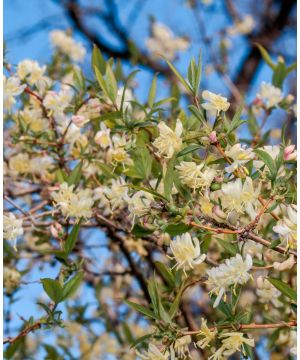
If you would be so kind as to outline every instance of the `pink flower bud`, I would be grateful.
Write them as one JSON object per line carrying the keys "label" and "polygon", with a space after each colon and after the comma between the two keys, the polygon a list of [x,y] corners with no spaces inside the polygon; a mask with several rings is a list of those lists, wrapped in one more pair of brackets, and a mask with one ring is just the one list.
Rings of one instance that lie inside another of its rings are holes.
{"label": "pink flower bud", "polygon": [[220,207],[219,205],[215,205],[213,208],[213,214],[217,216],[219,218],[223,220],[224,220],[228,217],[227,216]]}
{"label": "pink flower bud", "polygon": [[286,161],[295,160],[297,156],[297,153],[295,149],[295,145],[291,145],[287,146],[284,150],[284,160]]}
{"label": "pink flower bud", "polygon": [[217,142],[217,138],[216,133],[214,130],[209,136],[209,139],[211,143],[216,143]]}
{"label": "pink flower bud", "polygon": [[50,231],[52,235],[54,238],[58,238],[60,233],[62,232],[62,228],[61,224],[57,223],[59,222],[54,222],[50,227]]}
{"label": "pink flower bud", "polygon": [[84,124],[88,122],[88,121],[84,116],[80,115],[73,115],[72,117],[72,121],[77,127],[81,128],[85,125]]}
{"label": "pink flower bud", "polygon": [[260,98],[255,98],[253,102],[253,105],[257,107],[263,107],[264,103],[263,102]]}

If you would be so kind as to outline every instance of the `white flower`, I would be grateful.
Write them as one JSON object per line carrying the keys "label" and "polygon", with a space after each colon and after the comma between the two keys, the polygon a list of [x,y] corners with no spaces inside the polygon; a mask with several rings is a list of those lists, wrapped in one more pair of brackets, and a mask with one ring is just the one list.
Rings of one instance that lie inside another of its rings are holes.
{"label": "white flower", "polygon": [[242,351],[244,355],[246,355],[241,349],[242,344],[246,344],[249,346],[254,347],[255,343],[254,344],[254,339],[245,338],[243,333],[235,332],[231,332],[233,333],[224,333],[220,335],[220,338],[225,338],[222,341],[223,355],[228,356],[232,355],[233,354],[238,351]]}
{"label": "white flower", "polygon": [[85,104],[81,106],[77,113],[77,115],[80,115],[86,118],[87,119],[94,119],[98,117],[99,117],[102,107],[100,100],[97,98],[91,98],[93,99],[89,99]]}
{"label": "white flower", "polygon": [[8,110],[11,110],[12,106],[16,103],[15,97],[19,95],[23,92],[26,87],[26,84],[22,85],[20,84],[20,80],[19,78],[14,76],[7,78],[5,77],[7,76],[3,76],[3,94],[4,92],[3,104],[4,108]]}
{"label": "white flower", "polygon": [[44,117],[42,109],[39,107],[26,107],[21,111],[19,113],[20,116],[24,122],[29,128],[31,130],[35,132],[38,132],[47,130],[49,126],[49,122],[48,119]]}
{"label": "white flower", "polygon": [[183,359],[187,357],[190,358],[189,345],[191,344],[192,340],[190,335],[186,335],[182,337],[181,337],[175,341],[175,343],[171,345],[170,350],[171,360]]}
{"label": "white flower", "polygon": [[130,165],[132,164],[132,160],[127,152],[125,148],[127,144],[127,142],[125,136],[120,137],[119,135],[114,135],[112,138],[112,143],[111,141],[110,147],[107,154],[107,160],[113,162],[111,163],[116,164],[120,163],[124,165],[125,164]]}
{"label": "white flower", "polygon": [[12,173],[16,174],[20,173],[22,174],[31,172],[30,171],[30,162],[29,155],[26,153],[20,153],[16,155],[11,157],[9,160],[9,168]]}
{"label": "white flower", "polygon": [[273,265],[274,269],[280,271],[290,270],[295,264],[295,260],[294,255],[290,255],[290,257],[286,260],[282,262],[274,262]]}
{"label": "white flower", "polygon": [[105,123],[103,122],[101,122],[100,127],[101,130],[97,132],[94,138],[95,143],[99,145],[102,149],[106,149],[107,147],[112,146],[112,143],[110,137],[110,129],[106,127]]}
{"label": "white flower", "polygon": [[207,325],[207,320],[203,318],[201,320],[201,325],[199,333],[197,335],[199,334],[200,335],[205,337],[197,342],[196,344],[199,348],[203,349],[207,347],[212,340],[214,340],[217,334],[217,329],[210,330]]}
{"label": "white flower", "polygon": [[228,33],[233,36],[236,35],[241,34],[239,35],[244,35],[248,34],[252,32],[255,26],[255,21],[251,15],[245,15],[243,19],[239,21],[235,22],[234,26],[228,29]]}
{"label": "white flower", "polygon": [[243,184],[240,178],[233,181],[227,183],[223,183],[221,188],[221,192],[219,194],[223,207],[229,211],[233,211],[234,210],[238,212],[242,212],[245,210],[251,215],[253,208],[253,204],[259,195],[260,189],[258,188],[254,191],[253,183],[252,179],[247,176]]}
{"label": "white flower", "polygon": [[23,223],[22,219],[17,219],[15,215],[13,213],[9,212],[8,214],[4,212],[3,221],[3,238],[10,241],[14,242],[14,247],[16,250],[16,242],[19,236],[23,235],[24,230],[23,229],[22,225]]}
{"label": "white flower", "polygon": [[164,122],[159,122],[158,126],[160,134],[154,141],[153,144],[158,150],[159,155],[163,156],[167,158],[171,158],[174,154],[176,152],[180,150],[182,145],[182,141],[181,136],[183,131],[182,122],[178,119],[176,123],[175,131],[168,127]]}
{"label": "white flower", "polygon": [[284,240],[287,244],[287,246],[292,248],[296,248],[297,242],[297,206],[293,204],[287,207],[287,215],[283,219],[278,221],[276,226],[273,227],[273,231],[279,234],[283,241]]}
{"label": "white flower", "polygon": [[173,255],[172,259],[175,259],[176,263],[176,269],[183,269],[184,273],[185,273],[187,269],[191,269],[195,266],[201,264],[205,260],[206,256],[205,254],[201,254],[200,246],[199,241],[196,237],[192,239],[190,233],[185,233],[179,236],[176,236],[175,240],[171,241],[170,246]]}
{"label": "white flower", "polygon": [[3,278],[3,284],[5,288],[7,294],[10,294],[19,286],[21,278],[21,275],[17,270],[9,268],[5,266],[4,265]]}
{"label": "white flower", "polygon": [[30,85],[37,85],[43,78],[44,73],[46,70],[46,66],[40,67],[37,61],[33,61],[31,60],[25,59],[18,64],[17,73],[20,79],[22,80],[26,80],[26,82]]}
{"label": "white flower", "polygon": [[253,257],[257,257],[258,259],[262,259],[263,249],[263,245],[251,240],[247,239],[247,241],[246,242],[242,244],[242,243],[239,244],[241,249],[242,249],[244,254],[249,254],[253,259]]}
{"label": "white flower", "polygon": [[212,268],[207,271],[208,278],[207,283],[212,288],[211,293],[218,295],[214,303],[213,308],[217,307],[221,299],[230,285],[245,284],[249,280],[250,276],[248,272],[252,266],[252,258],[248,253],[244,261],[240,254],[235,255],[237,256],[225,260],[225,264],[221,264],[220,266]]}
{"label": "white flower", "polygon": [[279,301],[279,297],[281,296],[281,292],[277,289],[266,279],[258,279],[257,284],[257,288],[256,293],[259,298],[259,302],[264,303],[262,304],[267,304],[271,302],[275,307],[279,307],[283,304]]}
{"label": "white flower", "polygon": [[130,198],[128,200],[128,207],[130,214],[133,218],[133,223],[136,216],[142,216],[146,214],[151,211],[151,204],[154,200],[153,196],[149,193],[141,190],[136,193]]}
{"label": "white flower", "polygon": [[104,192],[104,193],[109,200],[111,204],[111,208],[113,212],[116,208],[121,208],[125,206],[129,199],[128,192],[128,188],[125,180],[121,177],[117,179],[117,180],[113,179],[110,186],[109,187],[105,187]]}
{"label": "white flower", "polygon": [[67,35],[64,31],[59,30],[55,30],[50,33],[50,40],[53,46],[63,53],[69,56],[72,60],[76,62],[80,62],[84,59],[86,52],[85,48],[83,47],[81,43],[75,41],[71,36]]}
{"label": "white flower", "polygon": [[221,110],[222,111],[226,112],[231,104],[227,101],[227,98],[223,97],[219,94],[215,94],[205,89],[202,93],[202,98],[208,102],[202,104],[202,107],[208,111],[211,116],[215,116],[219,114]]}
{"label": "white flower", "polygon": [[36,157],[35,157],[30,160],[29,167],[31,173],[34,174],[41,176],[44,176],[48,174],[52,167],[53,163],[53,158],[50,156],[38,156]]}
{"label": "white flower", "polygon": [[247,148],[239,143],[237,143],[229,149],[230,150],[225,151],[226,155],[233,160],[233,163],[225,168],[226,172],[231,173],[233,172],[250,160],[254,158],[255,154],[252,152],[252,148]]}
{"label": "white flower", "polygon": [[185,50],[189,47],[189,42],[185,38],[181,37],[175,37],[173,33],[166,25],[156,22],[154,22],[152,26],[152,36],[146,40],[146,44],[152,55],[156,58],[162,55],[171,61],[175,58],[176,52]]}
{"label": "white flower", "polygon": [[257,97],[262,100],[263,100],[267,108],[268,109],[269,109],[279,104],[283,99],[283,95],[281,89],[276,87],[271,84],[263,82],[262,81],[261,87],[259,93],[257,93]]}
{"label": "white flower", "polygon": [[92,196],[92,192],[90,189],[78,190],[74,191],[74,185],[69,186],[67,183],[63,183],[57,191],[51,194],[56,206],[59,207],[62,213],[66,218],[70,217],[81,218],[81,217],[88,218],[92,216],[92,207],[94,203],[94,200]]}
{"label": "white flower", "polygon": [[107,198],[104,193],[105,189],[105,187],[99,187],[94,189],[94,193],[93,198],[94,201],[99,201],[98,206],[101,210],[103,215],[106,216],[110,215],[111,213],[111,209],[110,202]]}
{"label": "white flower", "polygon": [[216,175],[216,171],[211,168],[207,168],[203,170],[204,164],[200,164],[198,165],[194,162],[189,162],[183,161],[175,167],[179,171],[179,175],[181,182],[194,190],[200,188],[201,190],[209,188],[213,180]]}
{"label": "white flower", "polygon": [[69,106],[72,98],[72,92],[69,90],[61,90],[57,93],[53,91],[48,91],[43,101],[43,105],[44,105],[46,109],[50,110],[53,112],[54,116],[57,116],[62,119],[64,110]]}
{"label": "white flower", "polygon": [[143,360],[168,360],[169,358],[169,354],[168,352],[162,353],[160,351],[154,344],[150,343],[148,347],[148,351],[143,353],[136,351],[137,355]]}

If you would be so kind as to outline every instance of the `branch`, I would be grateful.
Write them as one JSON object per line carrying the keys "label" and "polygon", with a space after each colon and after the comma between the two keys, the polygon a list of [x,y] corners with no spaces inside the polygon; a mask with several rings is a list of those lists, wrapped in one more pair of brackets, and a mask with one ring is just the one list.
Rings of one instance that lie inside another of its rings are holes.
{"label": "branch", "polygon": [[37,321],[37,322],[25,328],[16,336],[12,338],[7,338],[3,339],[3,344],[8,344],[6,343],[12,344],[26,336],[28,334],[35,331],[36,330],[41,328],[42,327],[42,323],[41,321]]}

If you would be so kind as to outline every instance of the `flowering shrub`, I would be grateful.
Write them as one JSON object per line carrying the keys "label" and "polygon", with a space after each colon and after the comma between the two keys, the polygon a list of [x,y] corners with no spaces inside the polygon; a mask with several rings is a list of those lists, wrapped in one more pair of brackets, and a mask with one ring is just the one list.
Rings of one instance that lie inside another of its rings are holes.
{"label": "flowering shrub", "polygon": [[[296,298],[296,220],[295,187],[296,147],[287,140],[283,129],[280,144],[271,145],[258,121],[263,112],[267,118],[275,108],[293,114],[295,110],[291,95],[285,95],[282,86],[286,77],[295,67],[286,65],[282,58],[275,64],[263,48],[259,48],[274,74],[272,84],[262,83],[255,99],[234,109],[226,97],[201,88],[201,57],[190,61],[186,80],[170,62],[178,51],[185,49],[189,43],[183,38],[176,38],[161,24],[154,24],[152,37],[147,42],[149,49],[155,47],[166,53],[166,59],[188,104],[181,106],[180,92],[170,98],[156,99],[157,77],[153,78],[146,104],[135,98],[132,86],[135,71],[126,78],[113,58],[106,62],[98,48],[94,47],[92,58],[93,77],[87,77],[77,64],[85,55],[85,49],[68,34],[58,30],[51,33],[54,53],[51,63],[42,66],[35,61],[24,60],[15,67],[7,64],[4,80],[5,134],[5,203],[4,226],[5,254],[4,281],[5,293],[13,303],[27,275],[38,267],[53,266],[56,276],[38,279],[44,293],[37,303],[43,313],[39,318],[23,319],[24,323],[16,336],[4,338],[6,358],[36,358],[36,351],[42,344],[50,359],[70,358],[71,347],[78,346],[81,359],[107,358],[111,355],[118,359],[223,359],[237,353],[252,359],[257,344],[266,338],[270,348],[277,347],[282,354],[295,354]],[[252,19],[246,17],[229,30],[233,33],[249,33],[254,25]],[[89,241],[92,231],[98,233],[96,247],[104,246],[99,241],[106,235],[106,251],[95,253]],[[56,334],[56,346],[51,346],[43,335],[48,328]],[[247,139],[239,139],[240,127],[248,127],[250,135]],[[83,294],[91,288],[93,292],[93,301]],[[100,333],[93,325],[94,321],[102,326]]]}

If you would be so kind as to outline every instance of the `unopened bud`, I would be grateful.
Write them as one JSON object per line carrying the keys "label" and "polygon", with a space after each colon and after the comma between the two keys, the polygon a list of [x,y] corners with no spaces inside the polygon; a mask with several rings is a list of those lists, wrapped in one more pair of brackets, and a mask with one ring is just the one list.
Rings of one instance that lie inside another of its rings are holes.
{"label": "unopened bud", "polygon": [[297,156],[297,153],[295,149],[295,145],[291,145],[287,146],[284,150],[284,160],[286,161],[295,160]]}
{"label": "unopened bud", "polygon": [[223,220],[225,220],[227,217],[226,213],[221,209],[219,205],[215,205],[213,208],[213,214],[219,218]]}
{"label": "unopened bud", "polygon": [[217,142],[217,138],[216,133],[214,130],[209,136],[209,139],[211,143],[216,143]]}
{"label": "unopened bud", "polygon": [[59,235],[62,231],[63,230],[61,224],[57,223],[59,222],[54,222],[50,227],[50,231],[53,237],[55,238],[59,238]]}
{"label": "unopened bud", "polygon": [[285,100],[287,104],[291,104],[294,100],[295,98],[292,94],[288,94],[285,99]]}
{"label": "unopened bud", "polygon": [[72,117],[72,121],[77,127],[82,128],[89,120],[84,117],[85,116],[79,115],[73,115]]}
{"label": "unopened bud", "polygon": [[291,255],[288,259],[281,263],[279,262],[274,262],[273,266],[275,270],[282,271],[288,270],[292,268],[294,265],[295,264],[295,260],[293,255]]}

